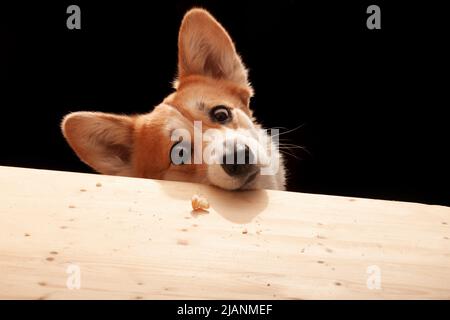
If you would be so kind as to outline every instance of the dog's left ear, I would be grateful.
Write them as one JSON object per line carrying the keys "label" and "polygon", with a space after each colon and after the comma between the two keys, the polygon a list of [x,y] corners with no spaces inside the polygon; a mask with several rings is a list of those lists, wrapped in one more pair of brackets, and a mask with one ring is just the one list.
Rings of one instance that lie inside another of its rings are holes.
{"label": "dog's left ear", "polygon": [[241,85],[249,87],[247,75],[247,71],[244,66],[227,31],[216,21],[214,17],[205,10],[201,9],[191,9],[184,17],[179,31],[178,48],[178,74],[179,80],[186,76],[197,74],[215,78],[229,80]]}

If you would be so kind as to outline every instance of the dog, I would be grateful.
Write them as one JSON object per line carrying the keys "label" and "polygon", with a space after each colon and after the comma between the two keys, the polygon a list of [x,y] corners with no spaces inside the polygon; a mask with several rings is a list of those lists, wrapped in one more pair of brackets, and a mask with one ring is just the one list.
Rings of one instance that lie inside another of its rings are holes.
{"label": "dog", "polygon": [[[216,19],[204,9],[194,8],[185,14],[180,27],[178,41],[178,74],[173,86],[175,90],[149,113],[138,115],[121,115],[98,112],[73,112],[64,117],[61,126],[65,139],[81,160],[98,172],[104,174],[201,183],[212,185],[229,190],[268,189],[284,190],[286,181],[283,160],[273,136],[269,136],[253,118],[250,103],[253,91],[248,79],[248,72],[236,50],[233,42],[228,33]],[[267,145],[263,144],[257,137],[267,138]],[[275,169],[263,173],[269,166]],[[196,135],[201,134],[203,138],[197,139]]]}

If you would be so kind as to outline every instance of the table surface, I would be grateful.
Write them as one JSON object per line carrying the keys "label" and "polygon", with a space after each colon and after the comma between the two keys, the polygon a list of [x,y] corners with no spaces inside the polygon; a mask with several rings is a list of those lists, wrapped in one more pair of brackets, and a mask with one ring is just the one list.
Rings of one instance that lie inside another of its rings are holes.
{"label": "table surface", "polygon": [[[0,299],[399,299],[450,299],[450,208],[422,204],[275,191],[226,192],[213,187],[188,183],[7,167],[0,167]],[[209,200],[211,207],[208,213],[192,213],[191,200],[192,194],[201,194]]]}

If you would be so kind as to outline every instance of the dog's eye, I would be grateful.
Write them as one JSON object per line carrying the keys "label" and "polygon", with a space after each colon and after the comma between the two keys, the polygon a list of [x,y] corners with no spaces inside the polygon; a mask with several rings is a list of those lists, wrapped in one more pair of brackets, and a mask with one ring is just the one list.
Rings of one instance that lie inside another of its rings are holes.
{"label": "dog's eye", "polygon": [[230,109],[228,107],[221,105],[214,107],[210,112],[211,119],[216,122],[223,123],[225,123],[231,120],[232,116]]}
{"label": "dog's eye", "polygon": [[172,164],[177,165],[186,164],[190,164],[191,162],[191,148],[189,143],[181,141],[182,142],[177,142],[171,147],[170,154],[170,159]]}

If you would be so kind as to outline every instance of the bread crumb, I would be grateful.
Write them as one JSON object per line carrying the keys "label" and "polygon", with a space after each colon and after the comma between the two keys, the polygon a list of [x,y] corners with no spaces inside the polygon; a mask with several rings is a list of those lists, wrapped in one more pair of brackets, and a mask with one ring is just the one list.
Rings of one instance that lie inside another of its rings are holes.
{"label": "bread crumb", "polygon": [[194,194],[191,199],[191,204],[194,211],[201,210],[206,211],[210,207],[209,203],[206,198],[200,196],[196,194]]}
{"label": "bread crumb", "polygon": [[242,234],[247,234],[248,232],[247,228],[246,230],[245,228],[242,232]]}
{"label": "bread crumb", "polygon": [[96,187],[100,187],[103,185],[99,182],[97,182],[96,185]]}
{"label": "bread crumb", "polygon": [[177,242],[178,245],[187,245],[189,244],[188,240],[182,239],[178,239]]}

